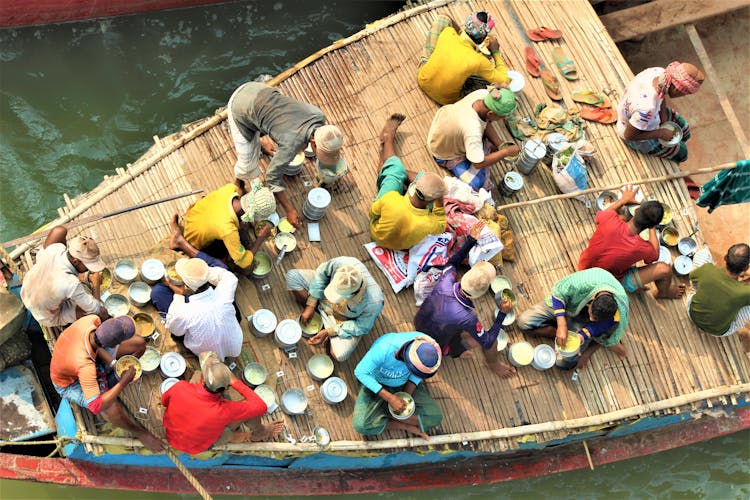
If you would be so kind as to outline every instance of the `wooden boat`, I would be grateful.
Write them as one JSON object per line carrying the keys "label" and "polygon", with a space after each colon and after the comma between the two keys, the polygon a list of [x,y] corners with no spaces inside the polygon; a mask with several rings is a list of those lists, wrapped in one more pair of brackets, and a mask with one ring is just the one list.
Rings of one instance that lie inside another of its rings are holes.
{"label": "wooden boat", "polygon": [[[346,381],[350,395],[343,403],[331,407],[316,397],[319,384],[308,377],[303,365],[316,351],[302,344],[292,360],[268,338],[254,338],[243,320],[246,341],[239,367],[254,360],[285,373],[270,384],[308,388],[315,422],[327,427],[333,440],[326,449],[302,440],[222,445],[198,456],[178,456],[209,493],[260,495],[361,493],[497,482],[597,465],[677,447],[750,427],[750,360],[735,337],[713,338],[698,331],[687,319],[683,301],[655,301],[648,293],[631,294],[631,323],[623,343],[630,354],[624,361],[601,351],[574,382],[567,371],[521,368],[515,378],[503,381],[490,373],[479,359],[448,360],[427,386],[446,417],[429,442],[397,431],[365,439],[352,430],[351,417],[357,383],[352,369],[379,333],[411,330],[415,306],[408,290],[396,296],[361,246],[369,240],[367,209],[375,193],[374,180],[378,171],[377,136],[386,117],[395,111],[407,114],[397,142],[406,166],[436,169],[423,143],[436,106],[416,87],[415,71],[423,40],[433,18],[442,12],[462,20],[473,7],[491,11],[501,26],[513,26],[507,4],[499,1],[453,2],[441,0],[394,15],[300,62],[271,81],[289,95],[318,105],[344,132],[350,173],[332,191],[333,201],[321,223],[322,243],[298,242],[303,251],[291,254],[262,281],[242,280],[236,298],[243,313],[268,307],[280,318],[295,318],[300,311],[284,288],[284,272],[294,267],[311,267],[335,255],[353,255],[365,263],[386,294],[386,304],[371,334],[364,338],[350,362],[337,364],[335,374]],[[0,452],[0,477],[96,487],[189,493],[193,487],[166,456],[146,453],[137,440],[101,430],[92,415],[63,403],[57,413],[59,459]],[[58,223],[77,220],[198,188],[209,191],[231,180],[235,157],[223,109],[216,115],[184,126],[181,132],[159,139],[143,157],[61,208]],[[540,166],[528,177],[520,194],[499,203],[524,202],[504,210],[515,233],[517,261],[504,264],[503,272],[520,288],[518,311],[540,300],[557,280],[573,271],[594,227],[594,205],[566,199],[529,203],[558,192],[548,170]],[[578,65],[582,81],[574,86],[561,79],[564,96],[579,87],[622,89],[633,75],[586,0],[554,0],[543,2],[511,2],[524,26],[556,26],[565,32],[565,48]],[[159,258],[166,262],[176,257],[165,244],[171,213],[184,211],[196,196],[156,205],[71,230],[96,233],[106,260]],[[599,150],[589,163],[589,184],[602,190],[643,179],[679,174],[676,165],[627,150],[612,126],[590,124],[586,134]],[[162,377],[153,373],[125,389],[121,399],[134,416],[146,409],[142,422],[163,438],[158,390]],[[682,234],[692,232],[697,216],[681,178],[648,183],[645,190],[674,209],[674,225]],[[513,28],[496,30],[509,67],[523,68],[523,42]],[[300,208],[314,174],[309,161],[300,175],[287,180],[292,201]],[[537,102],[547,102],[540,80],[529,80],[520,101],[520,114],[530,116]],[[154,317],[161,335],[154,343],[162,352],[179,350],[149,305],[142,309]],[[25,270],[33,261],[32,245],[20,245],[11,254]],[[286,416],[287,427],[297,439],[305,434],[306,419]],[[477,302],[481,318],[490,318],[494,303],[488,295]],[[490,168],[497,179],[512,166],[501,163]],[[537,54],[549,62],[551,47],[536,45]],[[507,329],[512,342],[525,339],[514,325]],[[185,352],[190,371],[197,368],[196,358]],[[52,345],[57,331],[45,332]]]}

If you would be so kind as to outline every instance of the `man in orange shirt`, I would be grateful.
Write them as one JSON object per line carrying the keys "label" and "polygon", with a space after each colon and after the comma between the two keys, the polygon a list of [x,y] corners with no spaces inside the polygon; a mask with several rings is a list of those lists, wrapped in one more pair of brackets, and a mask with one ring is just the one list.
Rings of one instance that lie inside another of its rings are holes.
{"label": "man in orange shirt", "polygon": [[120,379],[113,387],[108,388],[106,370],[114,368],[117,359],[127,354],[139,356],[145,352],[145,340],[141,337],[135,335],[135,323],[128,315],[101,321],[97,315],[87,315],[77,320],[62,332],[56,342],[50,365],[50,376],[56,390],[62,397],[95,414],[101,414],[107,421],[132,433],[152,452],[158,452],[163,449],[160,440],[132,420],[118,401],[119,394],[135,377],[135,370],[132,366],[123,372]]}

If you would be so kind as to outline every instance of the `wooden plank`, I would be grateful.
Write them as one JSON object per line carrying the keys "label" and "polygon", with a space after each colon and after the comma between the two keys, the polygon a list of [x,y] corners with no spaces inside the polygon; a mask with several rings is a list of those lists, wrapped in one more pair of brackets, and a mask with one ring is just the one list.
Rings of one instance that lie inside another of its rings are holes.
{"label": "wooden plank", "polygon": [[643,36],[653,32],[675,26],[691,23],[707,18],[727,13],[750,6],[750,0],[703,0],[699,1],[677,0],[655,0],[651,2],[600,16],[601,21],[607,29],[613,41],[618,42]]}

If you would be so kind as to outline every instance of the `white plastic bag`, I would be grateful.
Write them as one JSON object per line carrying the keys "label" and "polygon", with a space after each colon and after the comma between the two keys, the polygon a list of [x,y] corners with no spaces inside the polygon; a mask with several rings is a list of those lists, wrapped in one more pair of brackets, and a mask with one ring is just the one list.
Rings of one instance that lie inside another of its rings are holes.
{"label": "white plastic bag", "polygon": [[502,243],[499,239],[489,228],[485,226],[480,233],[479,238],[476,243],[469,252],[468,257],[468,264],[472,267],[481,261],[487,261],[491,259],[496,255],[501,252],[504,247]]}
{"label": "white plastic bag", "polygon": [[379,269],[385,274],[395,293],[399,292],[412,283],[408,281],[407,269],[409,256],[407,252],[390,250],[382,247],[373,242],[364,244],[364,246]]}
{"label": "white plastic bag", "polygon": [[[582,157],[579,153],[580,146],[571,145],[562,149],[553,155],[552,167],[553,179],[562,193],[572,193],[584,190],[588,187],[586,167]],[[585,197],[583,195],[575,197],[580,201],[585,201]],[[570,155],[568,160],[567,155]],[[564,162],[567,158],[567,163]]]}

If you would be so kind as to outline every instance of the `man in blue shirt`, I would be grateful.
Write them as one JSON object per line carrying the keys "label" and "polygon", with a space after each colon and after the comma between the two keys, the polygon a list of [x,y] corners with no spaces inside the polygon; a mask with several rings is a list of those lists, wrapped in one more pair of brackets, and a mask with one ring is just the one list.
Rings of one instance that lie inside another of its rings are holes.
{"label": "man in blue shirt", "polygon": [[[354,372],[361,385],[355,404],[353,415],[353,426],[356,431],[364,435],[377,435],[387,430],[405,430],[428,440],[426,432],[439,425],[442,420],[442,414],[438,406],[420,382],[434,375],[440,365],[442,356],[439,346],[434,340],[419,332],[387,333],[377,339],[356,367]],[[406,401],[395,394],[397,392],[405,392],[411,395],[415,404],[414,413],[406,419],[398,420],[392,417],[387,407],[390,406],[397,413],[402,413],[407,407]]]}

